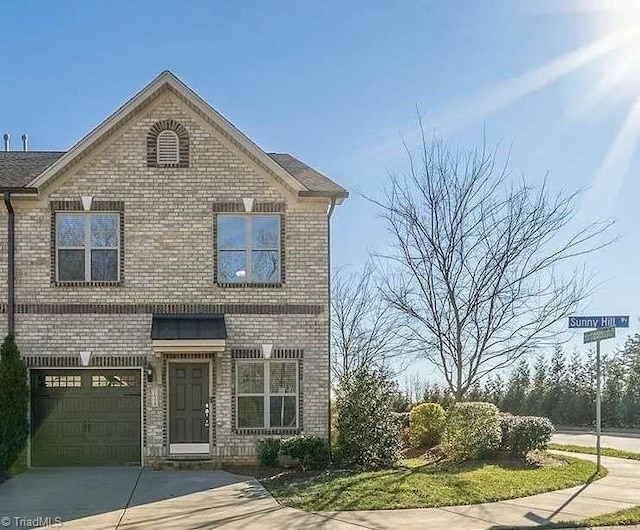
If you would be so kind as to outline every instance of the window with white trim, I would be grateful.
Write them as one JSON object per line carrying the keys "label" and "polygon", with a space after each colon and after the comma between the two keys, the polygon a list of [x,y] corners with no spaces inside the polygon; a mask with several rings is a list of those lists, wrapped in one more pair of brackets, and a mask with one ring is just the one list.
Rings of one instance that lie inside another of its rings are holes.
{"label": "window with white trim", "polygon": [[119,282],[120,240],[120,213],[89,213],[81,212],[68,213],[56,213],[56,277],[58,282]]}
{"label": "window with white trim", "polygon": [[157,141],[157,161],[158,165],[179,164],[179,137],[173,130],[164,130],[158,134]]}
{"label": "window with white trim", "polygon": [[241,429],[260,429],[297,428],[299,420],[298,416],[299,382],[298,374],[299,366],[298,361],[236,361],[236,428]]}
{"label": "window with white trim", "polygon": [[280,215],[217,215],[217,223],[218,283],[279,283],[281,279]]}

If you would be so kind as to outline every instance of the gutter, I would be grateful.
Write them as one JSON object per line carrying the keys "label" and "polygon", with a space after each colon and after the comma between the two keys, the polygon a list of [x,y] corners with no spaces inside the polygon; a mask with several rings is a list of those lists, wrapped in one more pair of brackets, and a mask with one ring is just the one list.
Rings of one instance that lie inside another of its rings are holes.
{"label": "gutter", "polygon": [[328,266],[328,272],[327,276],[328,282],[327,286],[328,292],[328,306],[327,310],[328,328],[328,385],[328,436],[329,454],[332,455],[331,422],[331,391],[332,387],[331,382],[331,302],[331,218],[336,206],[336,198],[334,195],[331,199],[330,206],[327,214],[327,218]]}
{"label": "gutter", "polygon": [[9,335],[14,335],[15,325],[15,232],[15,214],[11,200],[11,191],[5,189],[3,194],[4,196],[4,202],[8,213],[7,230],[7,243],[8,247],[7,260],[7,330]]}

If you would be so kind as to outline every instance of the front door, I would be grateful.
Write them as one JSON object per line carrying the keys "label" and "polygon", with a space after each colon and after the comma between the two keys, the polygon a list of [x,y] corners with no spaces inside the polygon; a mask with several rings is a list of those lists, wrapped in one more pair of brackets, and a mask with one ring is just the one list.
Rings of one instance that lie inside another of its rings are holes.
{"label": "front door", "polygon": [[174,454],[185,453],[209,453],[209,363],[178,363],[170,362],[169,367],[169,435],[170,453]]}

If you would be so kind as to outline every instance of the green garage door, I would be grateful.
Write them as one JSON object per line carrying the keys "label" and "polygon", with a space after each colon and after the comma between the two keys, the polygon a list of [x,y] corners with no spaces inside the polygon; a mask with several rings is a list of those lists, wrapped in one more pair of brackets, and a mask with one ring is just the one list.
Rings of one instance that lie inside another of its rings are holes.
{"label": "green garage door", "polygon": [[141,464],[141,379],[139,370],[66,370],[32,370],[31,381],[32,395],[31,460],[33,466],[71,466]]}

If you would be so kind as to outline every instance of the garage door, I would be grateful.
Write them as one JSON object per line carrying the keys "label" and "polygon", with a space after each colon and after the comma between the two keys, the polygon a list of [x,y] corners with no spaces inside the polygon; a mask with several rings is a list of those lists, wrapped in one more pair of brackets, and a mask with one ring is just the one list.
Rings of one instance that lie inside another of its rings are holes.
{"label": "garage door", "polygon": [[51,466],[140,464],[141,460],[141,379],[139,370],[102,370],[32,370],[31,380],[32,394],[32,427],[31,458],[33,466]]}

